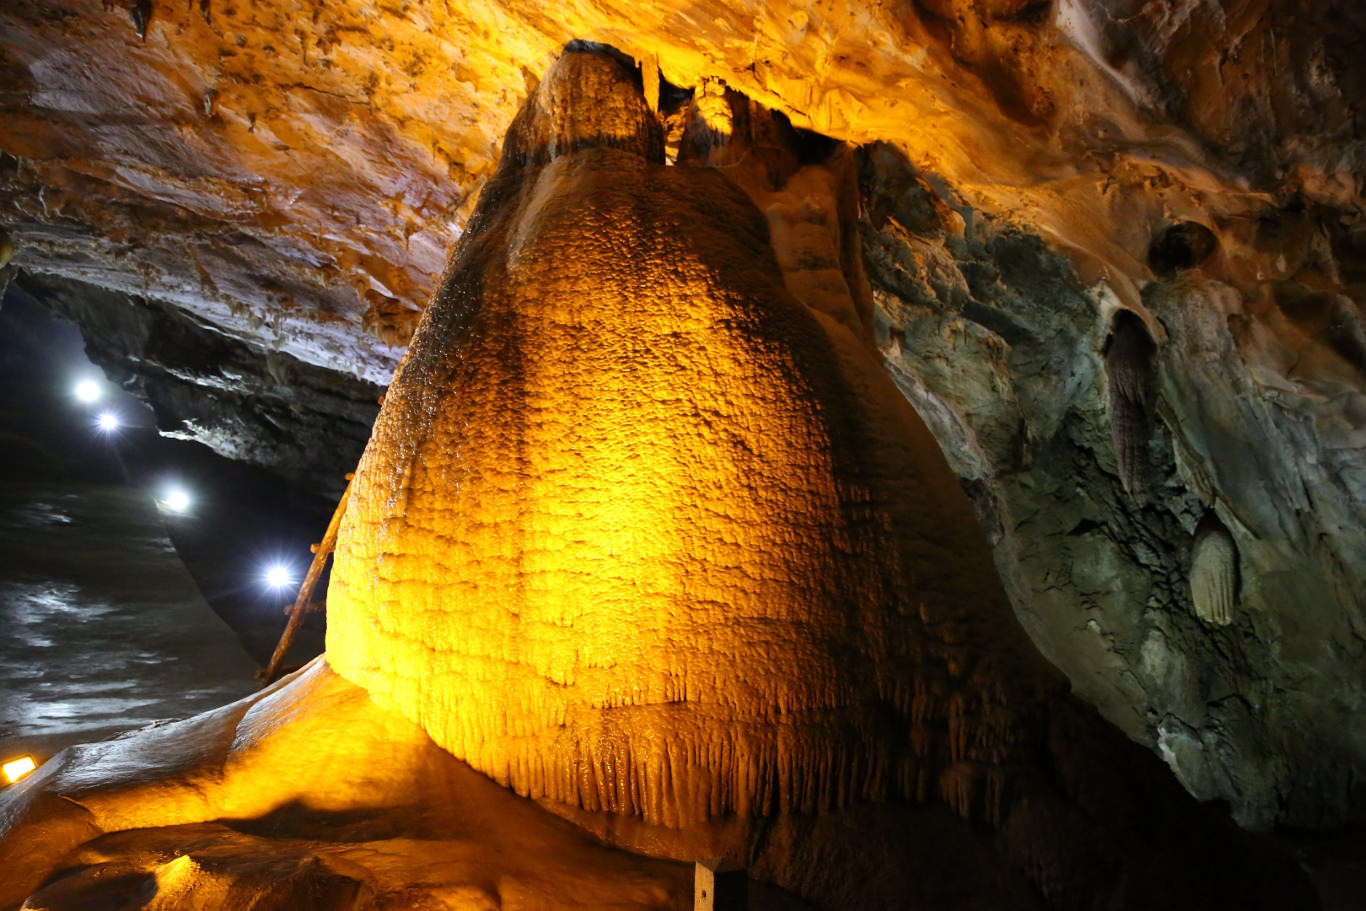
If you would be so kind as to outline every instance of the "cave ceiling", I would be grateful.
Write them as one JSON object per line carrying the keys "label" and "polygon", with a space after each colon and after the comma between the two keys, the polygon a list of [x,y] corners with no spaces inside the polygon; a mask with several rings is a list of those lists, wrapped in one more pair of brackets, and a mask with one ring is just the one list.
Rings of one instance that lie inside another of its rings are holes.
{"label": "cave ceiling", "polygon": [[416,2],[150,2],[14,0],[0,12],[3,131],[0,135],[0,217],[14,237],[19,266],[177,304],[205,323],[302,359],[384,383],[483,184],[497,163],[500,140],[519,104],[560,48],[575,38],[607,43],[641,61],[646,80],[690,87],[712,76],[805,127],[851,142],[888,141],[968,206],[1021,219],[1074,259],[1084,278],[1106,278],[1120,299],[1134,306],[1152,233],[1170,219],[1192,217],[1242,239],[1257,217],[1295,194],[1355,217],[1359,210],[1361,72],[1351,58],[1353,4],[1095,2],[1091,0],[936,0],[924,3],[747,4],[735,2],[555,4]]}

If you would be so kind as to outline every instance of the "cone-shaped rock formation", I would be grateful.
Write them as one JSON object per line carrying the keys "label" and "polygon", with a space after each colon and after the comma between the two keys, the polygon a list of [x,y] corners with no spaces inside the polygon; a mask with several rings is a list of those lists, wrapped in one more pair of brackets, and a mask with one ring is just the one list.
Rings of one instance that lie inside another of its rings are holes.
{"label": "cone-shaped rock formation", "polygon": [[[1060,680],[1040,665],[1013,621],[968,507],[934,442],[851,331],[814,315],[786,293],[761,214],[714,169],[663,167],[657,128],[630,76],[607,56],[566,53],[512,127],[507,154],[399,371],[354,484],[330,594],[329,659],[340,672],[422,725],[440,745],[518,792],[679,826],[720,814],[822,809],[860,799],[940,794],[965,809],[991,791],[982,781],[1037,748],[1031,706]],[[570,94],[589,103],[564,116]]]}
{"label": "cone-shaped rock formation", "polygon": [[1194,804],[1158,760],[1071,699],[1016,624],[966,500],[924,425],[889,382],[860,323],[861,268],[845,256],[853,168],[846,149],[757,159],[745,148],[786,134],[784,123],[756,113],[745,126],[743,95],[711,93],[715,130],[692,135],[696,166],[665,167],[661,132],[630,69],[611,54],[576,50],[563,55],[516,119],[502,158],[401,366],[352,485],[329,596],[328,664],[286,680],[263,697],[109,749],[70,751],[0,802],[0,908],[30,894],[34,908],[294,907],[308,891],[335,897],[319,907],[682,907],[680,868],[582,845],[582,835],[471,774],[450,755],[619,845],[689,861],[724,853],[764,879],[829,908],[1309,908],[1313,903],[1291,865],[1254,855],[1227,819]]}

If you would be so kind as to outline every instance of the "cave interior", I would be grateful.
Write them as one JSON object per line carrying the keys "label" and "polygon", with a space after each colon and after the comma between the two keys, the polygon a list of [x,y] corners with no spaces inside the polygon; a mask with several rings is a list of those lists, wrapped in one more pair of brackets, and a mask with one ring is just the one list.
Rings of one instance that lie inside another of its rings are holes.
{"label": "cave interior", "polygon": [[[107,909],[876,908],[939,909],[1366,908],[1366,203],[1366,12],[1352,0],[921,0],[911,3],[619,2],[355,0],[312,6],[275,0],[9,0],[0,11],[0,415],[9,469],[0,485],[0,614],[9,631],[0,678],[0,762],[32,756],[36,769],[0,791],[0,909]],[[309,566],[291,649],[270,660]]]}

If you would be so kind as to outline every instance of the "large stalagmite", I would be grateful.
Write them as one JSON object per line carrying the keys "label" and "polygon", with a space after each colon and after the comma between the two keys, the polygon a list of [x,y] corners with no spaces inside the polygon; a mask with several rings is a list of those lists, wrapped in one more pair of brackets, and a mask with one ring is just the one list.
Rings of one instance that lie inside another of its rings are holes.
{"label": "large stalagmite", "polygon": [[686,861],[721,855],[825,908],[1308,908],[1313,904],[1290,865],[1257,856],[1226,819],[1193,804],[1157,760],[1071,699],[1016,624],[963,495],[923,423],[889,384],[860,324],[861,271],[838,254],[850,160],[819,144],[810,156],[777,149],[791,128],[724,90],[693,118],[716,117],[687,157],[699,166],[665,167],[662,133],[630,70],[605,51],[580,49],[564,54],[526,105],[395,381],[353,483],[331,584],[328,657],[257,697],[183,723],[59,755],[0,802],[0,910],[29,898],[26,908],[293,908],[306,899],[327,910],[426,907],[683,907],[684,867],[613,852],[472,771],[533,797],[614,845]]}
{"label": "large stalagmite", "polygon": [[807,310],[786,292],[759,211],[717,170],[663,166],[660,129],[627,72],[603,55],[570,52],[561,59],[512,127],[503,161],[397,375],[354,483],[329,597],[329,659],[337,670],[423,726],[440,745],[518,792],[679,826],[724,813],[811,810],[868,798],[940,794],[967,809],[1011,761],[1038,748],[1020,713],[1059,681],[1033,658],[1012,618],[969,510],[935,444],[851,330]]}

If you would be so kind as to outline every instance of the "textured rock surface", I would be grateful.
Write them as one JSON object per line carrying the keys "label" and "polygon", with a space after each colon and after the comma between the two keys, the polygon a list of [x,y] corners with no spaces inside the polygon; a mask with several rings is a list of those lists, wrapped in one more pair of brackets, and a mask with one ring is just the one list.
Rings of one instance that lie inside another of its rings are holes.
{"label": "textured rock surface", "polygon": [[[420,724],[440,746],[519,793],[542,799],[616,843],[686,858],[726,853],[750,859],[779,884],[837,907],[898,906],[920,893],[895,866],[864,882],[850,823],[890,805],[868,840],[874,851],[917,814],[905,805],[945,807],[994,834],[965,863],[998,857],[1008,873],[973,884],[957,881],[955,899],[1016,907],[1128,907],[1311,901],[1276,862],[1264,869],[1216,817],[1187,800],[1156,762],[1071,699],[1016,625],[969,510],[935,444],[854,331],[786,293],[785,284],[812,287],[827,265],[783,271],[767,251],[767,225],[747,195],[717,169],[657,164],[663,143],[626,71],[603,54],[566,53],[512,126],[505,156],[402,363],[352,487],[329,598],[328,661],[377,700]],[[767,186],[770,196],[789,203],[807,186],[831,185],[850,162],[837,155]],[[599,103],[575,109],[560,81],[591,88]],[[718,127],[711,138],[736,152],[746,137]],[[807,219],[838,238],[838,219]],[[769,223],[789,224],[786,205],[775,205]]]}
{"label": "textured rock surface", "polygon": [[[0,259],[183,309],[195,323],[246,342],[261,375],[274,352],[383,383],[402,343],[502,149],[498,139],[549,58],[571,37],[609,41],[642,61],[648,86],[720,80],[804,125],[916,163],[868,197],[869,245],[893,368],[979,500],[1017,608],[1035,638],[1084,694],[1135,738],[1162,750],[1197,795],[1229,799],[1246,822],[1328,823],[1362,816],[1362,748],[1353,719],[1363,704],[1361,372],[1366,346],[1358,309],[1366,288],[1362,203],[1362,6],[1352,0],[1146,3],[1139,0],[935,0],[918,4],[631,3],[473,4],[347,0],[315,8],[276,2],[152,3],[141,40],[124,2],[12,0],[0,10]],[[1160,397],[1145,488],[1131,504],[1117,489],[1099,354],[1116,305],[1142,311],[1159,344]],[[1187,621],[1190,534],[1211,507],[1230,530],[1241,555],[1243,617],[1214,634]],[[1172,223],[1202,224],[1219,242],[1196,276],[1155,255]],[[253,423],[220,444],[282,454],[269,430]],[[202,399],[149,389],[180,422],[203,414]]]}
{"label": "textured rock surface", "polygon": [[377,708],[364,692],[340,679],[320,661],[267,691],[186,721],[150,728],[111,742],[70,748],[0,798],[0,908],[16,907],[68,911],[84,908],[213,909],[349,909],[549,907],[646,909],[677,908],[690,893],[691,869],[608,850],[556,818],[499,788],[433,745],[417,727]]}
{"label": "textured rock surface", "polygon": [[1237,548],[1231,536],[1213,514],[1206,514],[1197,527],[1192,545],[1191,562],[1191,596],[1196,616],[1208,623],[1225,626],[1232,622],[1237,600]]}
{"label": "textured rock surface", "polygon": [[[1146,479],[1130,494],[1123,489],[1102,354],[1118,302],[1103,285],[1087,289],[1068,265],[1017,226],[977,214],[970,232],[924,214],[936,195],[926,184],[895,212],[917,177],[893,156],[870,159],[867,240],[882,346],[894,376],[930,423],[960,477],[968,482],[994,541],[998,565],[1031,636],[1084,697],[1141,742],[1153,743],[1197,796],[1227,800],[1247,825],[1339,823],[1362,813],[1363,743],[1351,718],[1366,696],[1361,662],[1362,584],[1360,417],[1361,375],[1352,359],[1362,320],[1331,250],[1338,231],[1331,212],[1317,211],[1278,229],[1282,279],[1268,283],[1246,274],[1249,225],[1230,221],[1221,247],[1230,252],[1146,287],[1141,313],[1165,334],[1157,339],[1157,420],[1142,456]],[[1229,530],[1239,555],[1241,608],[1224,631],[1204,625],[1193,616],[1188,583],[1196,525],[1210,508]],[[1298,326],[1278,299],[1301,300],[1304,280],[1321,286]],[[1327,703],[1308,695],[1332,690]]]}
{"label": "textured rock surface", "polygon": [[310,11],[280,3],[156,4],[144,40],[139,40],[125,6],[85,0],[17,0],[0,13],[4,34],[3,217],[24,266],[177,303],[209,322],[306,360],[382,380],[394,355],[363,343],[363,325],[392,343],[405,341],[448,248],[500,154],[500,139],[534,77],[569,39],[607,41],[683,87],[713,76],[803,125],[846,140],[891,140],[987,210],[1015,210],[1128,291],[1136,277],[1133,244],[1153,229],[1146,215],[1156,180],[1176,189],[1175,213],[1223,208],[1226,194],[1248,200],[1279,179],[1317,201],[1357,209],[1363,145],[1355,123],[1363,76],[1349,48],[1362,16],[1353,3],[1328,0],[1303,9],[1257,0],[1230,10],[1195,2],[1149,8],[1131,0],[1070,0],[1053,4],[944,0],[918,5],[834,4],[819,9],[709,0],[703,3],[562,3],[548,16],[539,5],[345,2]]}
{"label": "textured rock surface", "polygon": [[88,356],[113,380],[151,405],[162,435],[204,443],[222,456],[268,468],[314,492],[337,495],[370,433],[382,386],[303,362],[282,351],[261,352],[164,301],[143,299],[54,276],[24,276],[12,282],[7,293],[22,296],[53,315],[82,325]]}
{"label": "textured rock surface", "polygon": [[1125,490],[1133,493],[1142,485],[1147,451],[1149,447],[1155,391],[1155,361],[1156,347],[1141,319],[1131,311],[1121,309],[1115,316],[1105,355],[1106,376],[1109,393],[1111,437],[1118,473]]}
{"label": "textured rock surface", "polygon": [[[17,786],[0,792],[0,907],[68,911],[96,908],[148,909],[378,911],[405,909],[680,909],[692,907],[692,866],[618,852],[488,780],[433,744],[417,726],[379,707],[320,660],[268,690],[201,716],[62,752]],[[1089,813],[1116,809],[1106,797],[1144,780],[1157,760],[1129,749],[1128,759],[1106,769],[1059,768],[1076,789],[1077,813],[1034,801],[1011,814],[1018,855],[1007,838],[989,837],[941,807],[865,806],[817,817],[787,816],[753,839],[749,848],[751,906],[758,911],[811,911],[815,908],[921,907],[933,909],[1087,907],[1093,899],[1079,885],[1101,882],[1113,908],[1208,908],[1225,899],[1250,908],[1313,907],[1275,857],[1239,856],[1236,832],[1190,815],[1189,799],[1171,787],[1139,790],[1149,809],[1172,810],[1194,829],[1173,831],[1150,850],[1109,853],[1110,840],[1093,852],[1070,839]],[[1057,718],[1052,737],[1063,755],[1094,747],[1095,718]],[[1258,863],[1232,882],[1220,878],[1226,862]],[[817,907],[763,880],[779,880],[821,902]],[[1147,822],[1136,820],[1134,847],[1150,836]],[[1242,896],[1244,887],[1262,889],[1262,896]],[[610,828],[622,821],[593,814]]]}
{"label": "textured rock surface", "polygon": [[[595,54],[566,54],[510,131],[506,155],[395,380],[357,475],[339,541],[329,602],[329,656],[337,670],[407,715],[456,755],[520,792],[685,828],[714,815],[826,808],[864,797],[945,795],[966,806],[984,798],[973,767],[1009,765],[1034,735],[1013,743],[1019,711],[1001,704],[1017,692],[1027,705],[1060,684],[1033,660],[993,579],[978,570],[990,559],[936,446],[851,331],[819,320],[786,295],[758,214],[738,188],[710,169],[663,167],[660,131],[623,69]],[[905,725],[918,716],[919,752],[885,729],[890,717]],[[943,724],[963,727],[946,758],[932,741]],[[565,84],[596,100],[587,106],[564,97]],[[969,659],[962,643],[976,641],[983,652]]]}

